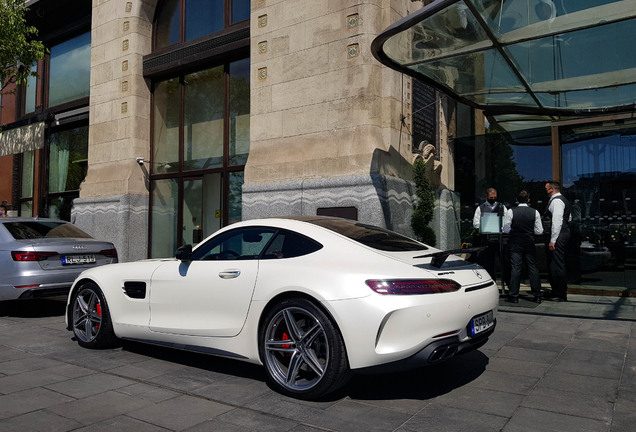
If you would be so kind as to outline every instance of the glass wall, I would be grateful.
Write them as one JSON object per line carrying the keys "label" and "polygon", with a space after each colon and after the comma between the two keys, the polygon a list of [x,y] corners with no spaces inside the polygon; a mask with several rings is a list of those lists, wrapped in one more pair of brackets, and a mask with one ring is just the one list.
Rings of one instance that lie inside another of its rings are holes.
{"label": "glass wall", "polygon": [[48,106],[54,106],[69,102],[89,96],[90,86],[91,33],[88,32],[81,35],[54,46],[50,48],[49,84],[48,89]]}
{"label": "glass wall", "polygon": [[249,58],[236,61],[155,83],[153,95],[153,132],[151,178],[151,212],[150,257],[168,257],[173,255],[176,248],[183,244],[196,244],[223,226],[241,220],[243,172],[249,151],[250,84]]}
{"label": "glass wall", "polygon": [[504,134],[490,129],[486,135],[458,139],[454,140],[455,185],[456,192],[460,193],[461,207],[461,242],[478,243],[478,232],[473,228],[472,221],[476,207],[484,202],[486,190],[492,187],[498,191],[498,200],[508,207],[515,203],[517,193],[522,190],[527,190],[531,196],[531,206],[543,213],[548,199],[543,185],[552,179],[552,149],[550,128],[521,131],[514,134]]}
{"label": "glass wall", "polygon": [[604,127],[599,124],[582,127],[561,128],[563,193],[571,202],[573,209],[571,255],[579,256],[573,264],[581,263],[578,267],[570,266],[570,270],[575,272],[571,279],[584,286],[598,286],[636,288],[636,190],[636,125]]}
{"label": "glass wall", "polygon": [[[612,120],[610,125],[600,123],[574,126],[560,127],[562,192],[572,205],[571,238],[566,256],[569,286],[581,288],[609,288],[621,290],[636,290],[636,124],[615,125]],[[531,205],[543,215],[549,199],[544,188],[545,183],[552,180],[552,144],[550,127],[502,134],[491,130],[485,135],[454,140],[455,191],[460,193],[461,209],[460,229],[462,242],[480,244],[481,238],[471,224],[476,207],[484,201],[485,190],[490,187],[497,189],[499,201],[509,207],[515,205],[515,194],[522,189],[530,191]],[[536,237],[538,266],[545,283],[547,275],[547,262],[542,237]]]}

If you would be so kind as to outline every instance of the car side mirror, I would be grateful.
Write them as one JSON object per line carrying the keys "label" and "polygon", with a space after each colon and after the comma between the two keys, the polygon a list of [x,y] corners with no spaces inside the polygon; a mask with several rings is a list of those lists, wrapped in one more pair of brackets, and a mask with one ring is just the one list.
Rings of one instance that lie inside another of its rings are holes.
{"label": "car side mirror", "polygon": [[192,245],[183,245],[178,248],[175,253],[175,258],[183,262],[188,262],[191,260],[192,252]]}

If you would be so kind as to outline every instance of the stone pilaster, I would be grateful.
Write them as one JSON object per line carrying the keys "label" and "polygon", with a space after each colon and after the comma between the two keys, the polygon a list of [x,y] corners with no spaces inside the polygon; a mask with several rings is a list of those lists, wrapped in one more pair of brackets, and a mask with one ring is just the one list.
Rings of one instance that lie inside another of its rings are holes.
{"label": "stone pilaster", "polygon": [[[401,115],[411,107],[405,97],[401,74],[385,67],[375,60],[370,49],[372,40],[393,22],[422,6],[409,0],[337,0],[321,1],[307,0],[285,1],[252,1],[251,28],[252,65],[251,92],[251,149],[245,172],[244,201],[244,218],[278,214],[295,214],[302,207],[302,214],[315,214],[316,205],[307,202],[307,185],[315,183],[310,190],[321,190],[322,197],[332,195],[335,203],[344,203],[349,192],[351,202],[359,202],[359,220],[380,225],[410,231],[408,224],[412,210],[412,198],[408,192],[408,211],[399,210],[394,214],[386,212],[387,197],[393,193],[387,184],[397,181],[406,184],[412,177],[412,156],[409,139],[401,128]],[[273,209],[265,198],[273,191],[288,195]],[[348,191],[331,183],[349,184],[355,178],[356,186]],[[302,195],[304,204],[299,207],[297,197]],[[335,186],[338,192],[328,191]]]}
{"label": "stone pilaster", "polygon": [[[151,49],[152,20],[157,0],[93,0],[91,43],[91,84],[90,95],[88,171],[86,179],[81,185],[80,198],[74,202],[73,217],[75,223],[90,234],[102,239],[114,240],[122,262],[146,257],[147,234],[148,194],[145,172],[136,161],[136,157],[142,157],[148,162],[150,153],[150,83],[143,78],[142,59]],[[136,239],[133,246],[129,242],[130,237]]]}

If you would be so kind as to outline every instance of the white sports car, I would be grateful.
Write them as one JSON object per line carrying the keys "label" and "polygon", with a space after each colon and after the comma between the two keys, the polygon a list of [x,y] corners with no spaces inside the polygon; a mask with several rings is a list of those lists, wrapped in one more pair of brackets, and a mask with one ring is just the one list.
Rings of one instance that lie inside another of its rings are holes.
{"label": "white sports car", "polygon": [[324,217],[300,216],[246,221],[234,224],[216,232],[196,247],[184,246],[177,250],[176,257],[102,266],[82,273],[75,282],[69,295],[66,319],[68,329],[73,331],[79,344],[87,348],[102,348],[121,338],[229,357],[264,365],[271,382],[281,393],[298,398],[312,399],[333,391],[346,383],[352,372],[372,372],[418,367],[438,362],[482,346],[494,330],[499,297],[497,286],[481,267],[390,231],[344,219]]}

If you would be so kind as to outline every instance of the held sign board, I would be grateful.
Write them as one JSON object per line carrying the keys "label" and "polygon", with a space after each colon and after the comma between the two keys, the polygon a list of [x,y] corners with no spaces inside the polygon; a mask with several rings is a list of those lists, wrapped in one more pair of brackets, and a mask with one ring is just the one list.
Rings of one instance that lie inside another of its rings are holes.
{"label": "held sign board", "polygon": [[433,145],[437,148],[437,138],[436,134],[437,116],[436,90],[428,85],[414,79],[412,93],[412,113],[413,127],[412,144],[413,148],[418,148],[419,144],[424,140]]}

